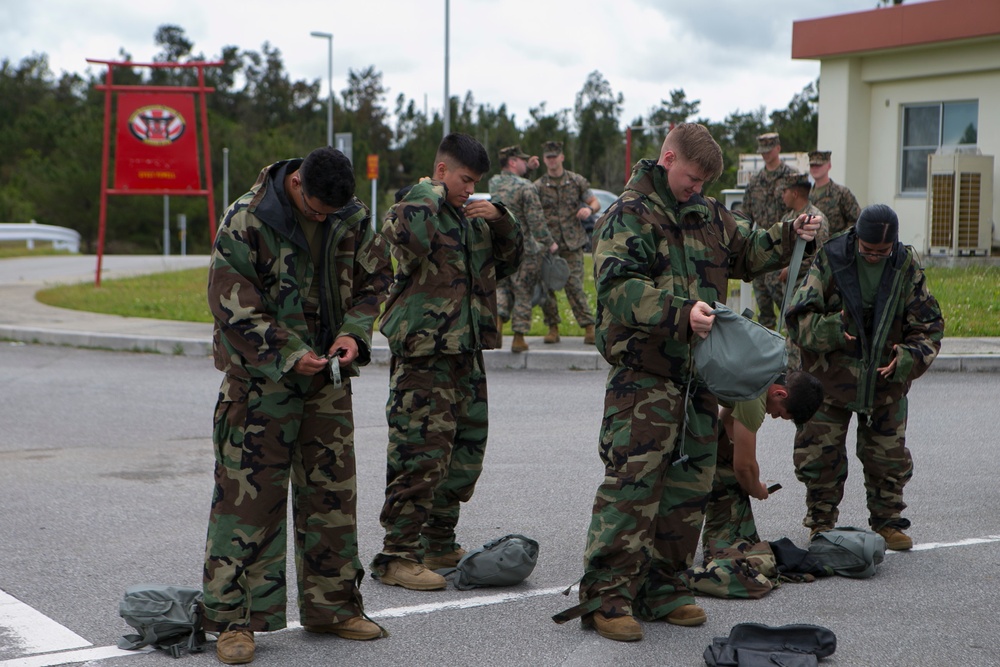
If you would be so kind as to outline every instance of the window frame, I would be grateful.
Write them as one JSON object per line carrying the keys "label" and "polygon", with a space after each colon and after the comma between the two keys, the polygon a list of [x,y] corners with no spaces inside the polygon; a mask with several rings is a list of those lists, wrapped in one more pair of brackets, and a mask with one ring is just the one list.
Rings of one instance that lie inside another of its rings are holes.
{"label": "window frame", "polygon": [[[897,190],[897,195],[901,197],[927,197],[927,179],[926,166],[923,189],[907,188],[905,184],[907,172],[907,155],[915,151],[931,151],[927,154],[932,154],[944,147],[943,140],[946,107],[952,105],[976,104],[976,144],[948,144],[946,146],[978,148],[980,99],[974,98],[931,102],[914,102],[900,105],[899,140]],[[908,111],[923,108],[937,108],[937,145],[906,144],[906,136]]]}

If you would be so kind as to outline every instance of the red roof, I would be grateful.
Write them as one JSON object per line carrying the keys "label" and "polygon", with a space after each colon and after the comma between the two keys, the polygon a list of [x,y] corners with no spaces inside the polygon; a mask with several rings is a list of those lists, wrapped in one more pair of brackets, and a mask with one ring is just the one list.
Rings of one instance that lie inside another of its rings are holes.
{"label": "red roof", "polygon": [[905,4],[865,11],[793,22],[792,57],[798,59],[818,59],[881,50],[995,36],[1000,36],[1000,3],[995,0],[932,0],[934,1]]}

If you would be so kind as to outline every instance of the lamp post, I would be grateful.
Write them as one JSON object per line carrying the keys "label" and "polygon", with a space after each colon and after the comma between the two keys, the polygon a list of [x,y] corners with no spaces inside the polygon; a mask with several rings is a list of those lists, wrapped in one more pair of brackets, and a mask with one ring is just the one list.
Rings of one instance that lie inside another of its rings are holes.
{"label": "lamp post", "polygon": [[325,32],[312,31],[311,36],[328,40],[328,85],[329,89],[328,104],[327,133],[327,144],[332,147],[334,134],[333,129],[333,99],[332,76],[333,59],[332,54],[333,34]]}

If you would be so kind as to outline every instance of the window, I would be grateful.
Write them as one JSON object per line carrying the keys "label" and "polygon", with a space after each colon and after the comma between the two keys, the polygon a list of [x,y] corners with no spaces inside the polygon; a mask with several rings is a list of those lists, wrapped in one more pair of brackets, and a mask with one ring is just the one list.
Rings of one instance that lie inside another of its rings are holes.
{"label": "window", "polygon": [[976,146],[978,136],[978,101],[963,101],[903,106],[903,119],[900,192],[905,193],[925,193],[927,185],[927,156],[937,151],[939,147]]}

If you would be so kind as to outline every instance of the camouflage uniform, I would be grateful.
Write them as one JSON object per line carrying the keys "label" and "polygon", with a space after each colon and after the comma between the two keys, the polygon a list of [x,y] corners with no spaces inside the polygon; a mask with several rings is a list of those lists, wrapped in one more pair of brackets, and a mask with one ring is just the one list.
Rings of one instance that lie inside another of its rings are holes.
{"label": "camouflage uniform", "polygon": [[[781,189],[787,177],[798,172],[782,162],[773,172],[763,168],[752,177],[744,192],[742,211],[760,228],[767,229],[777,221],[782,219],[787,210],[781,198]],[[771,295],[775,286],[781,282],[776,273],[769,273],[754,279],[753,286],[760,313],[758,319],[761,324],[771,329],[776,329],[777,319],[775,313],[781,306],[780,301],[774,301]]]}
{"label": "camouflage uniform", "polygon": [[[558,253],[568,264],[570,271],[564,290],[578,325],[584,327],[594,324],[591,305],[583,288],[584,247],[588,239],[581,222],[575,215],[593,195],[589,183],[583,176],[564,169],[562,176],[555,178],[545,174],[534,182],[551,235],[559,246]],[[556,326],[562,322],[555,293],[550,291],[548,297],[542,304],[545,325]]]}
{"label": "camouflage uniform", "polygon": [[860,214],[860,207],[856,198],[847,187],[838,184],[830,180],[828,184],[822,187],[813,186],[810,196],[810,202],[824,214],[829,223],[829,235],[833,236],[853,226]]}
{"label": "camouflage uniform", "polygon": [[[360,365],[370,362],[372,324],[391,278],[386,243],[370,229],[368,209],[356,198],[317,226],[322,233],[321,264],[314,263],[299,213],[290,206],[283,184],[285,176],[299,169],[302,159],[278,162],[264,169],[250,192],[238,199],[225,213],[213,249],[207,296],[215,320],[213,344],[216,367],[225,373],[214,417],[215,485],[208,532],[204,570],[204,629],[219,633],[232,624],[260,632],[285,628],[286,503],[291,479],[300,622],[304,625],[330,625],[362,614],[362,601],[358,586],[363,574],[357,551],[355,465],[350,381],[335,389],[326,372],[306,377],[292,368],[309,351],[324,356],[337,336],[350,335],[358,342]],[[345,376],[357,375],[357,363],[343,369]]]}
{"label": "camouflage uniform", "polygon": [[554,241],[545,221],[537,192],[531,181],[511,173],[503,172],[492,177],[489,182],[489,187],[494,203],[502,201],[526,229],[521,230],[524,236],[524,253],[517,273],[503,280],[498,286],[497,294],[498,314],[503,321],[510,319],[514,333],[528,334],[531,326],[532,299],[535,286],[539,281],[543,254],[548,251]]}
{"label": "camouflage uniform", "polygon": [[[720,426],[718,431],[716,468],[706,511],[702,540],[705,554],[730,547],[742,541],[752,545],[760,541],[754,519],[749,496],[739,483],[734,471],[734,445],[725,428]],[[756,433],[762,424],[766,411],[767,391],[758,398],[747,403],[760,402],[759,406],[744,411],[733,409],[733,419],[738,421],[752,433]]]}
{"label": "camouflage uniform", "polygon": [[559,622],[600,610],[606,616],[636,615],[652,619],[662,618],[681,605],[694,602],[678,575],[693,562],[715,466],[718,417],[718,400],[703,387],[691,385],[689,317],[695,301],[725,301],[728,278],[745,279],[788,263],[794,231],[781,224],[766,230],[751,231],[748,221],[734,216],[714,199],[698,196],[679,204],[668,187],[666,169],[648,159],[637,164],[623,195],[606,212],[595,231],[595,271],[598,295],[597,348],[610,365],[599,449],[606,475],[596,495],[585,558],[585,572],[580,585],[581,604],[554,617]]}
{"label": "camouflage uniform", "polygon": [[524,249],[520,223],[498,202],[503,217],[493,222],[467,218],[447,201],[444,183],[427,179],[400,193],[401,199],[386,214],[383,231],[398,266],[380,325],[392,353],[389,393],[386,409],[389,432],[386,496],[380,518],[385,534],[383,550],[372,562],[373,571],[382,575],[388,562],[397,557],[419,562],[425,557],[449,553],[456,550],[455,529],[459,516],[459,503],[470,499],[481,471],[487,438],[487,396],[482,350],[496,347],[498,340],[495,294],[497,279],[514,274]]}
{"label": "camouflage uniform", "polygon": [[[846,439],[852,413],[858,413],[857,454],[863,465],[870,526],[876,530],[886,527],[905,529],[911,522],[900,517],[904,508],[903,489],[912,474],[912,457],[905,445],[906,395],[912,381],[926,371],[939,351],[945,325],[937,301],[927,290],[923,273],[911,249],[897,242],[884,268],[875,303],[868,321],[877,324],[858,327],[857,323],[866,321],[856,263],[863,260],[856,254],[857,236],[853,229],[830,240],[816,258],[802,288],[797,291],[786,317],[790,336],[802,349],[803,369],[821,379],[826,396],[817,414],[797,432],[794,448],[795,475],[807,486],[807,514],[803,524],[810,528],[835,526],[847,474]],[[888,364],[895,346],[898,363],[892,377],[886,380],[877,371]],[[845,328],[856,340],[849,343],[844,339]]]}

